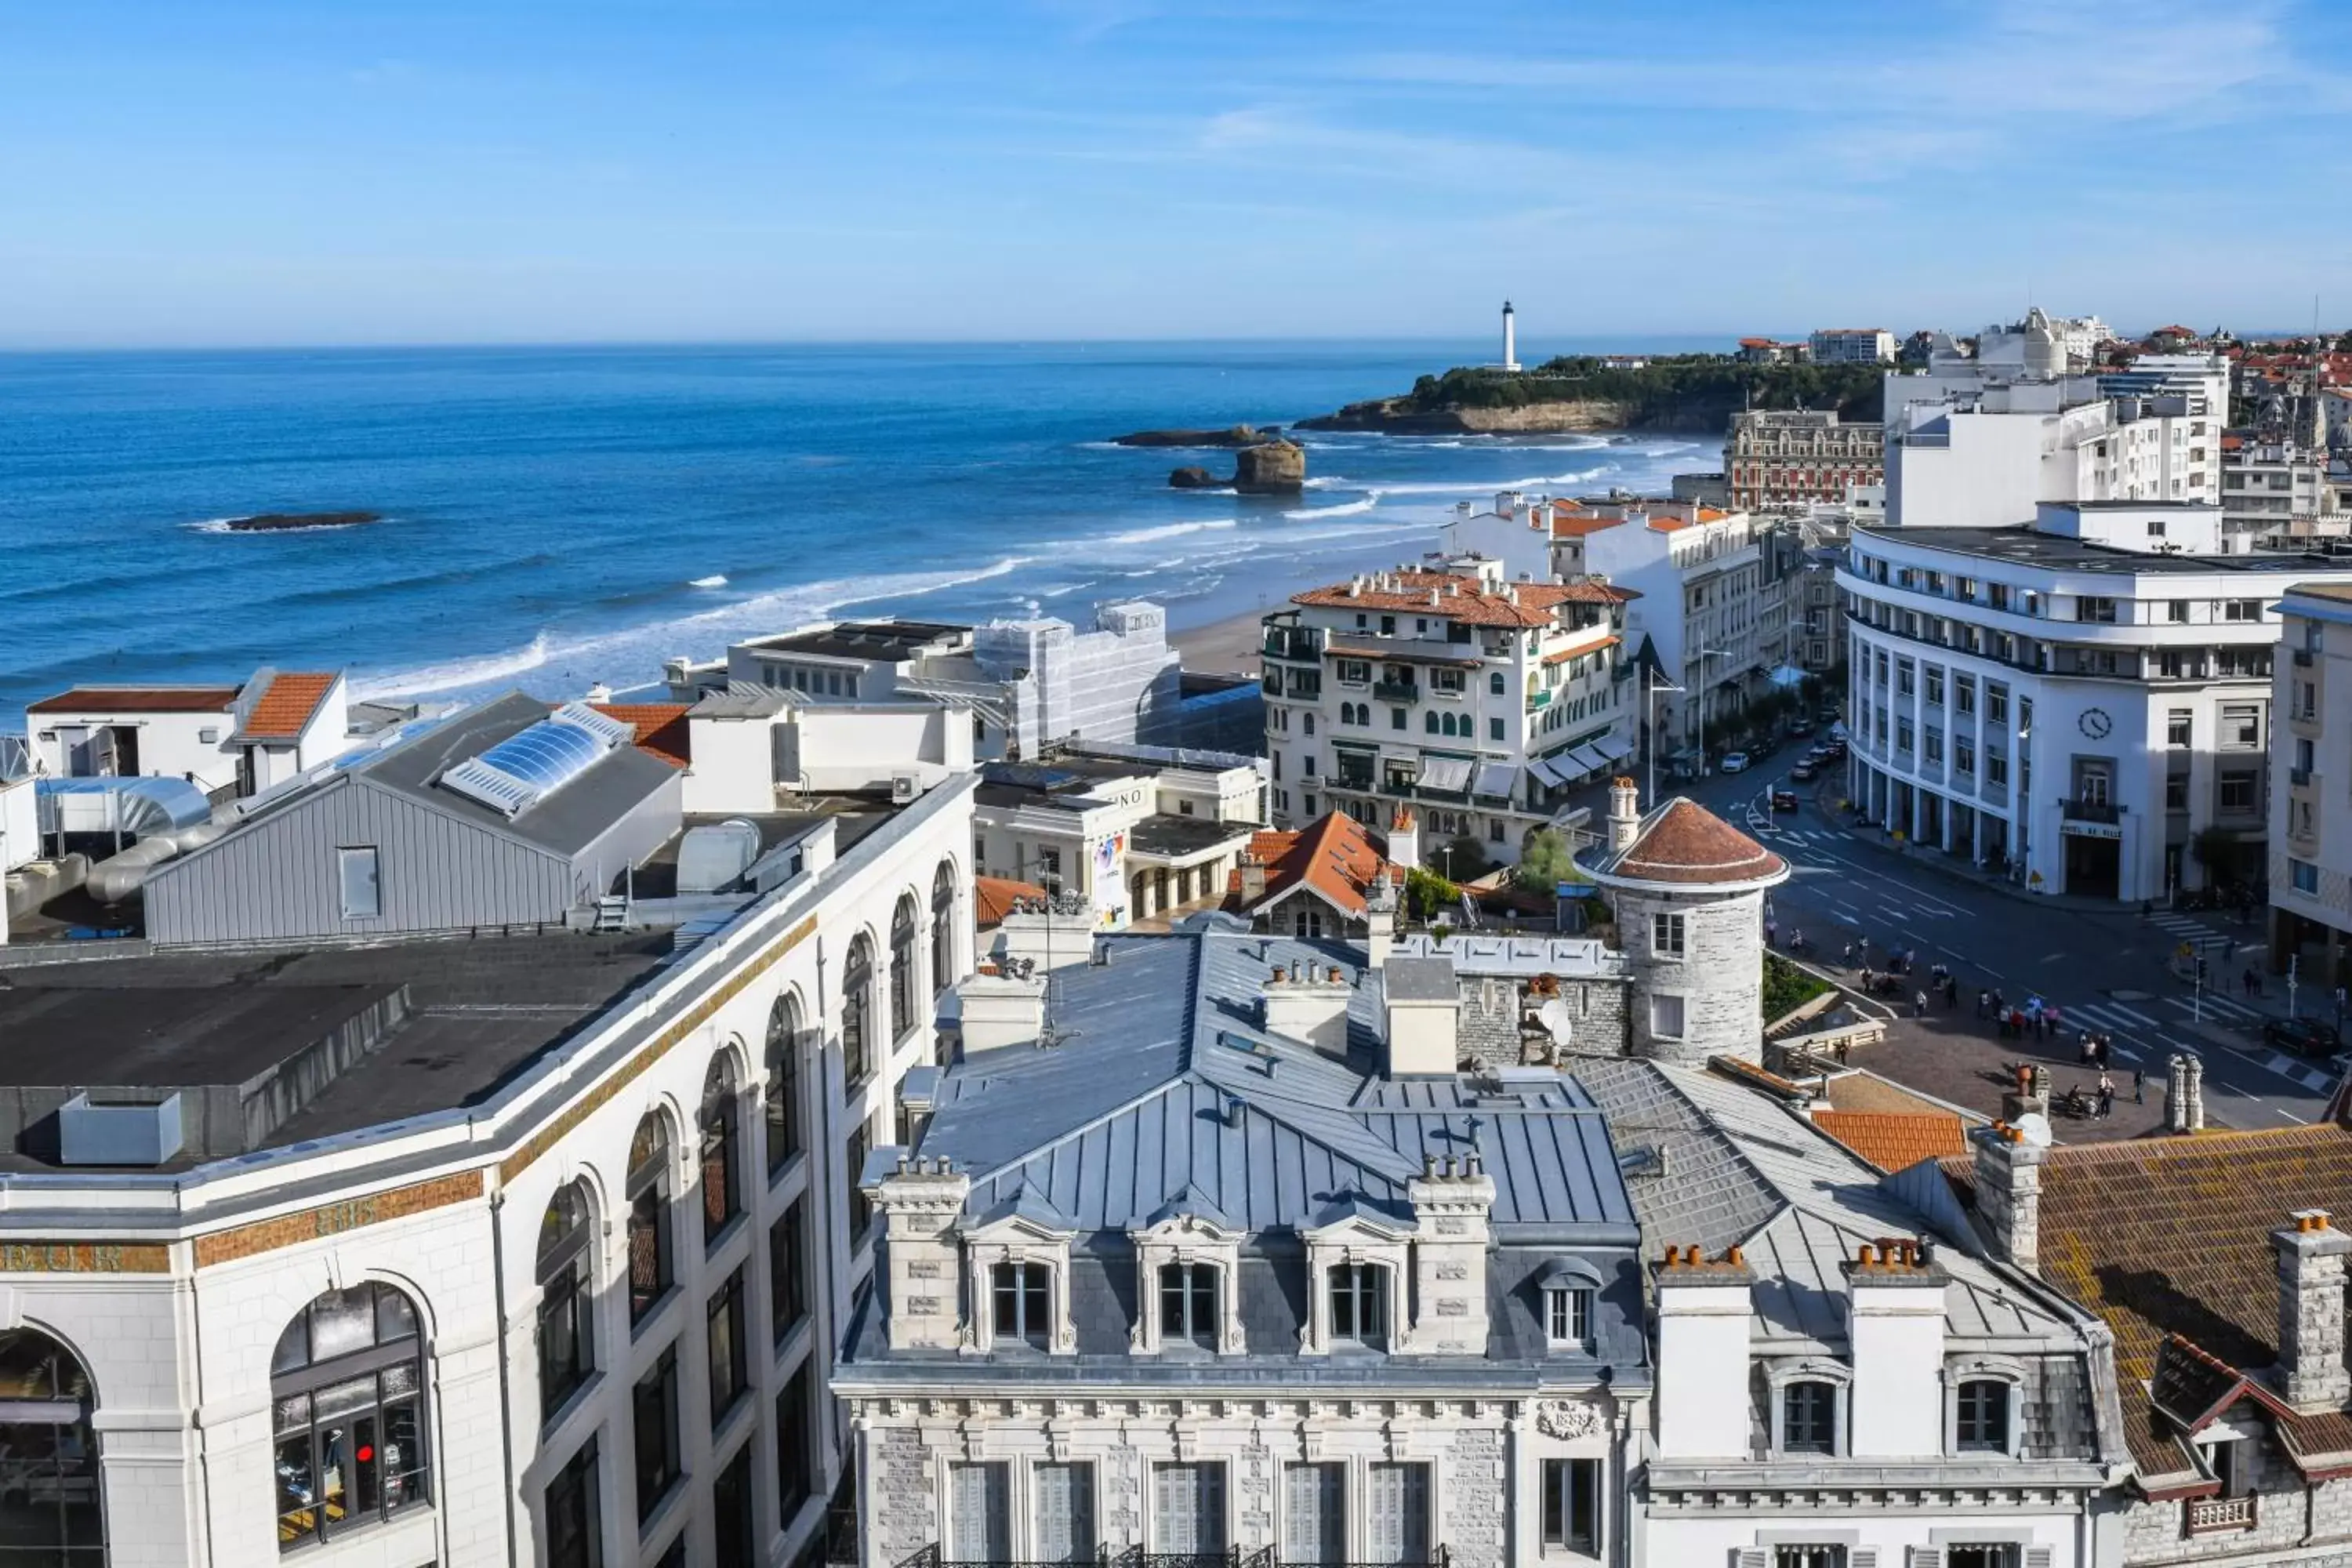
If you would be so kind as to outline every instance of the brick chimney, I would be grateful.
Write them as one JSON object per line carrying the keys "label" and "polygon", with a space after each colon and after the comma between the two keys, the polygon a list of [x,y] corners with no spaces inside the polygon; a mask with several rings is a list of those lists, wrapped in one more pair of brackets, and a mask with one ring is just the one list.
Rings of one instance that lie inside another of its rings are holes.
{"label": "brick chimney", "polygon": [[2352,1394],[2352,1375],[2346,1363],[2346,1254],[2352,1251],[2352,1237],[2333,1227],[2328,1211],[2315,1208],[2294,1212],[2292,1225],[2270,1233],[2276,1254],[2279,1361],[2274,1373],[2281,1394],[2301,1411],[2339,1408]]}
{"label": "brick chimney", "polygon": [[1612,780],[1609,792],[1608,840],[1611,851],[1615,852],[1629,848],[1638,836],[1640,820],[1637,785],[1630,776],[1621,776]]}
{"label": "brick chimney", "polygon": [[2042,1165],[2047,1149],[2027,1141],[2018,1129],[2002,1121],[1974,1132],[1977,1214],[1986,1222],[1995,1255],[2029,1271],[2038,1271],[2038,1210]]}

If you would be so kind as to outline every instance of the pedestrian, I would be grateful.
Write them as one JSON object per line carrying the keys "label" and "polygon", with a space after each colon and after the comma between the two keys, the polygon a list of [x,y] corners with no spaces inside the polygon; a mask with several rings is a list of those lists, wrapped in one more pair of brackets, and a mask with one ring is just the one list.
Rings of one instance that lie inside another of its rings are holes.
{"label": "pedestrian", "polygon": [[2006,1011],[2007,1005],[2005,996],[2001,991],[1997,988],[1991,992],[1991,1006],[1997,1014]]}
{"label": "pedestrian", "polygon": [[2244,970],[2242,983],[2245,994],[2250,998],[2258,994],[2260,988],[2260,979],[2255,966],[2249,964]]}
{"label": "pedestrian", "polygon": [[2100,1121],[2111,1117],[2115,1098],[2115,1090],[2113,1085],[2103,1081],[2098,1092],[2096,1116]]}
{"label": "pedestrian", "polygon": [[2044,1015],[2048,1020],[2053,1036],[2059,1031],[2062,1020],[2060,1008],[2054,1005],[2047,1005],[2044,1009]]}
{"label": "pedestrian", "polygon": [[1956,976],[1948,974],[1944,984],[1945,999],[1948,1011],[1956,1010],[1958,987],[1958,984]]}
{"label": "pedestrian", "polygon": [[1836,1059],[1841,1067],[1845,1066],[1848,1061],[1851,1041],[1847,1038],[1841,1036],[1835,1046]]}
{"label": "pedestrian", "polygon": [[2097,1064],[2103,1073],[2108,1069],[2111,1065],[2112,1054],[2112,1038],[2104,1033],[2096,1037],[2095,1048]]}
{"label": "pedestrian", "polygon": [[2134,1100],[2136,1105],[2144,1103],[2145,1075],[2143,1070],[2136,1068],[2133,1072]]}
{"label": "pedestrian", "polygon": [[1977,1019],[1981,1020],[1987,1016],[1990,1009],[1991,1000],[1990,992],[1980,986],[1976,1002],[1975,1016]]}
{"label": "pedestrian", "polygon": [[1842,955],[1842,963],[1845,965],[1851,967],[1854,959],[1855,946],[1853,941],[1847,941],[1844,945]]}
{"label": "pedestrian", "polygon": [[1916,993],[1915,1006],[1915,1016],[1920,1018],[1927,1016],[1928,999],[1927,992],[1922,990]]}
{"label": "pedestrian", "polygon": [[1777,923],[1768,920],[1765,926],[1765,931],[1768,946],[1777,946]]}
{"label": "pedestrian", "polygon": [[2035,1016],[2036,1035],[2038,1040],[2045,1042],[2050,1038],[2050,1023],[2049,1015],[2045,1012],[2037,1012]]}

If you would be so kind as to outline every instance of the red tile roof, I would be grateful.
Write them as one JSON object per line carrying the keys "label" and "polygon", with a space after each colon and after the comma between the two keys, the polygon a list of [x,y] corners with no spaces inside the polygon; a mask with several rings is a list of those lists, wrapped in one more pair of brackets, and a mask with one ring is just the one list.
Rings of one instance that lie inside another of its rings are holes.
{"label": "red tile roof", "polygon": [[340,679],[334,672],[281,672],[275,676],[250,710],[240,730],[243,737],[257,740],[297,740]]}
{"label": "red tile roof", "polygon": [[225,712],[234,705],[241,690],[237,687],[181,686],[173,687],[80,687],[27,704],[28,713]]}
{"label": "red tile roof", "polygon": [[1813,1125],[1870,1163],[1887,1173],[1903,1171],[1924,1161],[1968,1152],[1961,1117],[1948,1112],[1909,1114],[1820,1110],[1812,1113]]}
{"label": "red tile roof", "polygon": [[1268,868],[1263,896],[1245,906],[1239,906],[1240,874],[1235,871],[1229,882],[1234,902],[1246,912],[1281,900],[1304,883],[1351,917],[1364,913],[1370,893],[1382,876],[1401,881],[1403,874],[1386,861],[1386,839],[1345,814],[1334,810],[1297,831],[1267,830],[1254,835],[1245,854]]}
{"label": "red tile roof", "polygon": [[1653,815],[1643,832],[1626,850],[1596,862],[1606,874],[1639,881],[1697,884],[1742,882],[1779,876],[1787,870],[1785,862],[1745,834],[1686,797],[1678,797]]}
{"label": "red tile roof", "polygon": [[691,763],[689,730],[686,718],[689,705],[667,703],[627,704],[605,703],[590,705],[598,712],[635,727],[634,743],[640,750],[675,766],[684,767]]}
{"label": "red tile roof", "polygon": [[974,878],[976,925],[981,929],[991,929],[1001,924],[1016,901],[1025,900],[1044,900],[1047,895],[1042,887],[1019,881],[982,875]]}
{"label": "red tile roof", "polygon": [[1520,583],[1490,591],[1475,578],[1427,571],[1409,570],[1370,574],[1358,580],[1294,595],[1292,603],[1306,606],[1417,613],[1472,625],[1537,627],[1550,624],[1557,606],[1564,603],[1622,602],[1635,596],[1626,590],[1591,584],[1575,584]]}

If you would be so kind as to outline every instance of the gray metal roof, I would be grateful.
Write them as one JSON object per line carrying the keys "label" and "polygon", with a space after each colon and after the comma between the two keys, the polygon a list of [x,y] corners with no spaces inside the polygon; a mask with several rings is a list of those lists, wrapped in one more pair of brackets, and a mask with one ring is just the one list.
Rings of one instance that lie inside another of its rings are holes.
{"label": "gray metal roof", "polygon": [[1451,958],[1442,957],[1391,957],[1383,971],[1386,994],[1392,999],[1407,1001],[1453,1001],[1459,996],[1454,969]]}

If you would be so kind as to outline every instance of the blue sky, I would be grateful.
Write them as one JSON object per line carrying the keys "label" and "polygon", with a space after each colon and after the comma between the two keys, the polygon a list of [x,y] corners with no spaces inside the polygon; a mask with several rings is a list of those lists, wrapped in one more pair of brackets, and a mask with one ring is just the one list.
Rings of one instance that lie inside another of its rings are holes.
{"label": "blue sky", "polygon": [[155,4],[0,2],[0,345],[30,346],[628,340],[1439,335],[1482,332],[1508,294],[1528,335],[1800,331],[1815,324],[1975,327],[2027,301],[2138,327],[2175,319],[2258,328],[2352,320],[2352,226],[2341,150],[2352,135],[2352,5],[2141,1],[1679,4],[1056,0],[174,0]]}

